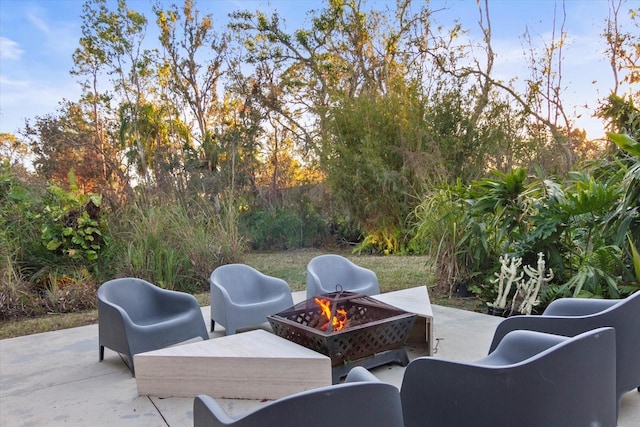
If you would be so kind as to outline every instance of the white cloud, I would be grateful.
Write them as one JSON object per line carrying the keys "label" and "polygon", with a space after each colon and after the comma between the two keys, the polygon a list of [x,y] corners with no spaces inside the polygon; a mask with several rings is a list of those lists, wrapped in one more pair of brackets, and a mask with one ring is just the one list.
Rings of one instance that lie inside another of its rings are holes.
{"label": "white cloud", "polygon": [[79,98],[82,90],[71,80],[64,82],[50,82],[34,80],[11,80],[1,75],[0,80],[0,122],[0,133],[16,133],[24,124],[24,120],[55,113],[63,99],[75,100]]}
{"label": "white cloud", "polygon": [[[0,75],[0,85],[3,89],[17,89],[21,90],[29,86],[29,82],[22,80],[14,80],[5,76],[6,75]],[[5,90],[1,92],[5,93]]]}
{"label": "white cloud", "polygon": [[24,52],[20,47],[19,43],[5,37],[0,37],[0,59],[15,60],[19,60]]}
{"label": "white cloud", "polygon": [[51,31],[49,26],[45,20],[40,17],[37,13],[28,13],[27,16],[28,19],[37,29],[46,34],[49,34]]}

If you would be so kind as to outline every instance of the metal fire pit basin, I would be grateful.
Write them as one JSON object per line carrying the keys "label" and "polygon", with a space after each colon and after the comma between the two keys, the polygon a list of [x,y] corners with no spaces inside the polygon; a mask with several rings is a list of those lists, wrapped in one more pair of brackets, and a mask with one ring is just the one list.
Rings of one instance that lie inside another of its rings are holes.
{"label": "metal fire pit basin", "polygon": [[275,334],[279,336],[330,357],[333,367],[346,364],[404,345],[416,318],[415,314],[409,313],[364,295],[350,292],[335,292],[316,296],[331,301],[331,305],[337,304],[336,309],[345,309],[349,314],[350,322],[358,325],[348,327],[336,332],[326,332],[308,325],[312,320],[321,315],[321,310],[312,298],[299,303],[288,309],[267,318]]}

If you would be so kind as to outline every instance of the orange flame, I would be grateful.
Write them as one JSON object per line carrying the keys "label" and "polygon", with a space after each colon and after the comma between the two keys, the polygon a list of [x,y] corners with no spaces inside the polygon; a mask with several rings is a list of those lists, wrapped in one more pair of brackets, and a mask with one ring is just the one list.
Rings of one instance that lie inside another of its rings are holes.
{"label": "orange flame", "polygon": [[[342,329],[346,326],[347,322],[347,314],[346,310],[342,309],[336,309],[333,318],[331,318],[331,303],[328,299],[314,298],[315,303],[319,306],[323,315],[326,319],[332,323],[332,331],[336,332]],[[327,331],[329,323],[327,323],[320,328]]]}

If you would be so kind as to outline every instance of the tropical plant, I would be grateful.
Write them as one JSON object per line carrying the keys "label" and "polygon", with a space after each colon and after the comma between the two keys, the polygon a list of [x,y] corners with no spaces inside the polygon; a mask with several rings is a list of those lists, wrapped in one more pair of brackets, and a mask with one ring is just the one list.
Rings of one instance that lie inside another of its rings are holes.
{"label": "tropical plant", "polygon": [[494,177],[472,182],[467,186],[458,186],[456,192],[440,193],[424,201],[416,212],[416,235],[427,243],[428,252],[438,257],[445,243],[453,250],[457,275],[448,282],[451,290],[455,285],[455,281],[467,283],[467,287],[487,301],[500,302],[504,296],[499,290],[499,284],[491,277],[499,273],[500,265],[496,265],[495,260],[505,255],[522,258],[524,265],[534,265],[542,252],[547,265],[554,273],[553,282],[539,291],[541,306],[560,296],[578,296],[616,298],[629,292],[619,286],[628,274],[622,243],[617,238],[621,231],[609,225],[620,218],[626,233],[635,222],[637,213],[635,204],[626,210],[626,215],[615,217],[627,188],[620,185],[621,173],[612,173],[608,179],[596,179],[594,175],[584,171],[571,172],[566,180],[557,182],[549,178],[527,180],[525,170],[514,170],[507,173],[494,172]]}
{"label": "tropical plant", "polygon": [[[608,132],[607,135],[609,139],[630,156],[630,165],[627,169],[621,183],[623,196],[623,201],[618,206],[614,214],[624,222],[625,219],[632,218],[638,219],[640,204],[640,143],[627,134],[620,134]],[[640,231],[633,236],[637,239],[640,238]]]}
{"label": "tropical plant", "polygon": [[66,192],[57,186],[51,186],[49,196],[45,201],[43,216],[45,220],[42,226],[42,242],[48,251],[57,252],[71,259],[83,259],[89,261],[97,260],[100,252],[105,244],[104,235],[105,227],[100,215],[100,210],[102,199],[100,195],[94,194],[86,195],[73,192]]}
{"label": "tropical plant", "polygon": [[[98,256],[104,247],[103,229],[99,219],[95,225],[80,213],[86,211],[85,206],[90,202],[89,197],[83,198],[72,191],[66,191],[56,186],[46,186],[36,181],[24,181],[16,176],[11,168],[0,167],[0,227],[3,231],[0,235],[0,318],[22,317],[52,312],[65,312],[89,308],[95,305],[95,280],[93,275],[100,260]],[[56,239],[56,248],[47,249],[46,244]],[[66,218],[66,226],[61,228],[62,218]],[[57,230],[48,237],[47,230]],[[97,243],[99,248],[91,247]]]}
{"label": "tropical plant", "polygon": [[460,207],[464,213],[462,220],[463,229],[456,248],[458,255],[466,259],[467,268],[476,272],[490,272],[495,270],[495,260],[502,254],[510,254],[520,256],[526,260],[525,254],[518,253],[517,241],[527,230],[526,217],[532,213],[532,197],[537,187],[527,187],[525,183],[526,179],[526,171],[522,169],[515,169],[506,173],[493,171],[495,178],[486,178],[471,183],[465,196],[460,201]]}
{"label": "tropical plant", "polygon": [[[625,287],[625,293],[635,292],[640,286],[640,266],[638,262],[638,255],[637,248],[640,241],[640,142],[627,134],[607,133],[607,135],[628,157],[627,161],[618,163],[625,172],[620,184],[623,198],[614,211],[607,225],[615,232],[616,240],[622,247],[625,236],[629,246],[628,257],[635,273],[636,285]],[[635,276],[630,273],[627,277],[631,282]],[[636,108],[635,113],[636,120],[640,114]]]}
{"label": "tropical plant", "polygon": [[630,236],[627,236],[628,238],[631,254],[632,252],[632,259],[635,276],[636,281],[640,288],[640,253],[636,247],[633,243]]}

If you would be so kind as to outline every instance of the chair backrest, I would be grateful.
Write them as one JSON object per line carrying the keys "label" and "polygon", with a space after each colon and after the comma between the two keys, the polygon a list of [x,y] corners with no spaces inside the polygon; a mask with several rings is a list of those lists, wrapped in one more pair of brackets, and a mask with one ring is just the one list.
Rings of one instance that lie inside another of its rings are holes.
{"label": "chair backrest", "polygon": [[336,285],[342,285],[344,290],[349,290],[349,286],[354,276],[354,272],[357,266],[347,259],[339,255],[331,254],[327,254],[318,256],[309,261],[307,269],[317,275],[320,280],[323,287],[330,292],[336,291]]}
{"label": "chair backrest", "polygon": [[505,337],[498,345],[496,349],[487,356],[481,360],[480,364],[498,366],[511,365],[526,361],[533,357],[538,357],[545,352],[552,351],[554,346],[572,339],[569,337],[551,334],[545,334],[545,339],[537,339],[540,334],[534,331],[522,330],[510,331],[509,337],[517,337],[517,340],[510,340]]}
{"label": "chair backrest", "polygon": [[[348,425],[352,427],[403,427],[402,409],[398,390],[395,386],[380,382],[352,382],[306,391],[271,402],[251,413],[229,424],[213,424],[213,426],[262,427],[268,426],[281,427],[325,427],[333,425]],[[202,416],[201,411],[208,411],[196,398],[194,405],[194,424],[199,427],[199,420]]]}
{"label": "chair backrest", "polygon": [[227,264],[216,268],[210,275],[210,284],[225,289],[230,298],[235,301],[242,302],[248,302],[261,301],[273,293],[269,291],[268,283],[269,277],[250,266],[243,264]]}
{"label": "chair backrest", "polygon": [[157,312],[158,308],[158,304],[156,304],[156,295],[159,290],[156,286],[144,280],[136,278],[120,278],[108,281],[102,284],[99,288],[97,293],[98,299],[121,308],[125,311],[134,322],[144,319],[151,313]]}

